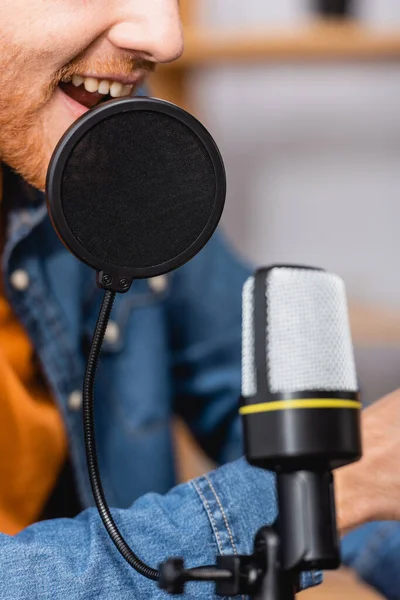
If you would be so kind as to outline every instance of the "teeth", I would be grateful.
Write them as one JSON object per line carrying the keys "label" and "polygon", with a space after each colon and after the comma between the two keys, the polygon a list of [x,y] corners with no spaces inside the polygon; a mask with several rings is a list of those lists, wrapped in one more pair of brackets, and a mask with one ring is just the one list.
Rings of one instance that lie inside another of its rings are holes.
{"label": "teeth", "polygon": [[125,85],[123,91],[122,96],[129,96],[131,94],[133,87],[133,85]]}
{"label": "teeth", "polygon": [[98,79],[87,77],[89,78],[85,78],[84,82],[84,86],[86,90],[87,91],[93,93],[98,91],[99,83]]}
{"label": "teeth", "polygon": [[125,85],[117,81],[99,80],[97,78],[89,77],[85,78],[79,75],[74,75],[72,78],[72,82],[75,87],[79,87],[83,84],[86,90],[91,93],[99,92],[102,95],[107,95],[109,94],[114,98],[129,96],[131,93],[133,88],[133,84],[129,85]]}
{"label": "teeth", "polygon": [[84,78],[78,75],[73,75],[72,80],[73,85],[76,87],[78,87],[84,83]]}
{"label": "teeth", "polygon": [[102,80],[99,85],[98,90],[99,93],[104,95],[108,95],[110,91],[110,85],[109,81],[106,80]]}
{"label": "teeth", "polygon": [[122,84],[118,82],[113,82],[110,88],[110,95],[114,98],[116,98],[122,96],[122,92],[124,88],[123,84]]}

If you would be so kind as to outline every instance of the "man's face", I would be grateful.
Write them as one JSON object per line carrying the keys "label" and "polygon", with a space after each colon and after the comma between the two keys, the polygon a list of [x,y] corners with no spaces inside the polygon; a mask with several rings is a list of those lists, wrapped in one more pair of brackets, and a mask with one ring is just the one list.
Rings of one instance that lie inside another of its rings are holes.
{"label": "man's face", "polygon": [[51,155],[58,141],[70,125],[89,108],[106,99],[131,94],[156,63],[174,60],[182,53],[183,45],[178,0],[0,0],[0,159],[15,169],[30,183],[40,189],[44,189],[46,173]]}

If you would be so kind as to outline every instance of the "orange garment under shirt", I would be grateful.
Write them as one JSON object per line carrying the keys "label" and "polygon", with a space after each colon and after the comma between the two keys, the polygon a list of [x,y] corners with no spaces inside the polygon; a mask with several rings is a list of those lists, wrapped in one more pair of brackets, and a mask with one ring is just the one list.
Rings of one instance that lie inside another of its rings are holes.
{"label": "orange garment under shirt", "polygon": [[[66,434],[61,416],[44,382],[30,341],[25,331],[16,318],[0,286],[0,533],[14,534],[35,521],[40,515],[55,485],[59,473],[66,459],[67,449]],[[0,165],[0,200],[2,190]]]}

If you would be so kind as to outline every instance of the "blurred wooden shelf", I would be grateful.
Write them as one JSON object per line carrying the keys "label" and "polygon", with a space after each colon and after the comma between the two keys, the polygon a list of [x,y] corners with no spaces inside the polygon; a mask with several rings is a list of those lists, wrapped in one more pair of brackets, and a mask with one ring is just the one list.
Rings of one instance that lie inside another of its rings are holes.
{"label": "blurred wooden shelf", "polygon": [[349,59],[366,59],[370,60],[400,58],[400,31],[378,31],[366,28],[352,22],[316,22],[306,27],[280,31],[272,28],[231,30],[202,30],[192,25],[185,27],[185,51],[181,59],[161,68],[171,70],[194,68],[219,63],[251,63],[263,61]]}

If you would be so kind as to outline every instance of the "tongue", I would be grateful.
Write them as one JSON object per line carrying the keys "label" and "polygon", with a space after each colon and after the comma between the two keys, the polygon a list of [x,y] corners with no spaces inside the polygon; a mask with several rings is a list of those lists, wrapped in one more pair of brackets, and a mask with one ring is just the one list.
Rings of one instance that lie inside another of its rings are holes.
{"label": "tongue", "polygon": [[59,85],[63,92],[65,93],[74,100],[79,103],[90,109],[97,105],[105,96],[97,92],[92,93],[87,91],[86,90],[83,85],[76,87],[71,83],[62,83],[62,81]]}

